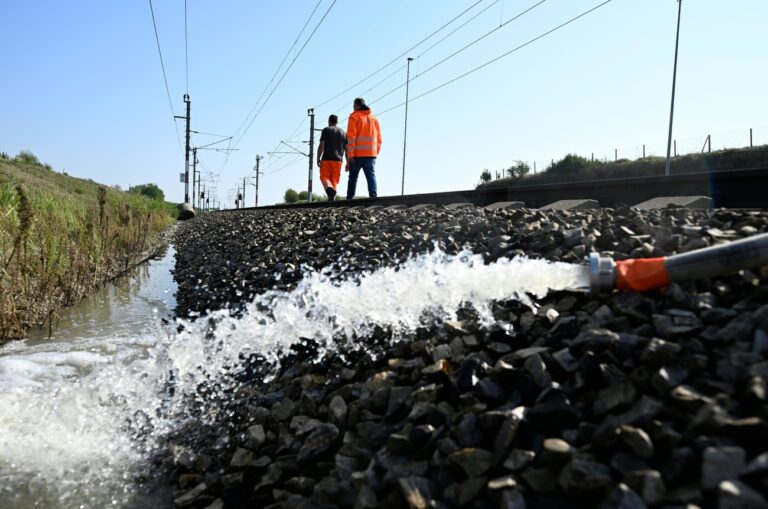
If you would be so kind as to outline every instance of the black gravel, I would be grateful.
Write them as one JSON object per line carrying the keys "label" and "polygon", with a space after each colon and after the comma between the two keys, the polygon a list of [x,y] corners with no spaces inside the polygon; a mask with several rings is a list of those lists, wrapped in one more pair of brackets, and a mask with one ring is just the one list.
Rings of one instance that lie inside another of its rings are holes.
{"label": "black gravel", "polygon": [[[469,308],[460,313],[461,320],[420,329],[407,341],[388,347],[386,330],[358,340],[379,353],[375,361],[364,355],[316,360],[311,347],[291,353],[272,382],[261,382],[266,366],[250,365],[217,426],[188,426],[173,438],[166,462],[176,487],[176,507],[396,508],[709,507],[736,508],[767,507],[768,493],[768,272],[755,270],[715,279],[673,285],[661,292],[616,294],[592,299],[581,293],[557,292],[542,300],[537,314],[515,301],[494,303],[495,326],[482,328]],[[254,295],[272,288],[290,289],[302,278],[301,266],[337,268],[343,275],[400,263],[411,254],[439,248],[451,254],[467,248],[490,260],[521,254],[579,264],[590,251],[612,252],[616,259],[668,255],[768,231],[768,212],[668,209],[645,212],[624,208],[593,211],[434,209],[414,211],[369,210],[284,210],[211,214],[183,223],[176,234],[177,315],[184,317],[226,307],[238,311]]]}

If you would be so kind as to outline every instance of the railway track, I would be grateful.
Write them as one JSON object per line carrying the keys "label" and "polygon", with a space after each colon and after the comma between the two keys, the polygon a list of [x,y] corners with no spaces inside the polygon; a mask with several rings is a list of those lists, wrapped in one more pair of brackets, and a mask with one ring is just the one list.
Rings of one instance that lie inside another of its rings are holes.
{"label": "railway track", "polygon": [[[661,197],[680,197],[701,196],[711,198],[713,207],[744,208],[768,208],[768,168],[744,169],[694,173],[666,176],[638,177],[541,184],[524,184],[505,186],[486,186],[480,189],[395,196],[385,196],[374,199],[357,199],[352,202],[344,200],[296,204],[286,204],[257,207],[263,209],[369,206],[400,206],[468,204],[482,207],[501,202],[517,202],[525,207],[538,208],[563,200],[595,200],[600,207],[633,206],[645,201]],[[253,206],[239,210],[254,210]]]}

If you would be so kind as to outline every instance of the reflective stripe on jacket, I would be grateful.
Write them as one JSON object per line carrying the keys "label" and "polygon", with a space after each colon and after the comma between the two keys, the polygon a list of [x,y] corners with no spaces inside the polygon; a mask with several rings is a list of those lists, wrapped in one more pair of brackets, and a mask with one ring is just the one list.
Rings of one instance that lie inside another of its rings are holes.
{"label": "reflective stripe on jacket", "polygon": [[346,150],[348,158],[363,157],[377,157],[381,147],[382,142],[382,138],[378,120],[369,108],[368,110],[355,110],[349,117],[347,129],[347,146]]}

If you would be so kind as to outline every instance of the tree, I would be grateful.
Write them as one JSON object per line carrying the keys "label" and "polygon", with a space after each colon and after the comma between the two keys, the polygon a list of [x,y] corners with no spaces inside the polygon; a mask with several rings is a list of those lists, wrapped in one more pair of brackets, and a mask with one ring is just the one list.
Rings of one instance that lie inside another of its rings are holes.
{"label": "tree", "polygon": [[481,172],[480,181],[483,183],[487,183],[491,181],[492,180],[492,176],[491,172],[487,169],[484,169],[482,173]]}
{"label": "tree", "polygon": [[157,185],[152,183],[144,184],[143,185],[131,186],[128,191],[130,193],[139,194],[147,197],[154,200],[160,201],[164,201],[164,193]]}
{"label": "tree", "polygon": [[514,178],[522,178],[530,172],[531,168],[527,163],[523,161],[517,160],[514,165],[509,167],[505,171],[508,176]]}
{"label": "tree", "polygon": [[299,200],[299,193],[293,189],[290,188],[285,191],[284,196],[284,202],[290,204],[290,203],[294,203]]}
{"label": "tree", "polygon": [[10,160],[10,156],[5,152],[0,151],[0,159]]}

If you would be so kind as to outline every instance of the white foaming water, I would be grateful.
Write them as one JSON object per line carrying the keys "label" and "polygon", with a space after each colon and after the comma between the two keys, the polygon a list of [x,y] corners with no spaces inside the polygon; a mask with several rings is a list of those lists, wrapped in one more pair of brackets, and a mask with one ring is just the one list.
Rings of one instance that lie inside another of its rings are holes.
{"label": "white foaming water", "polygon": [[[239,318],[222,311],[211,314],[216,326],[212,333],[207,319],[184,324],[182,333],[159,331],[153,335],[128,338],[91,339],[29,347],[17,344],[0,351],[0,507],[16,507],[20,503],[42,507],[136,506],[137,478],[147,474],[148,459],[161,448],[162,440],[186,419],[189,399],[203,382],[217,381],[217,395],[224,395],[233,388],[221,384],[236,370],[243,355],[256,354],[275,364],[292,345],[310,338],[321,345],[319,357],[329,352],[335,339],[345,338],[351,347],[355,337],[364,338],[376,325],[391,330],[393,340],[404,338],[423,324],[452,319],[462,305],[472,305],[486,325],[493,321],[489,304],[495,300],[519,299],[530,305],[553,289],[581,288],[588,285],[588,272],[580,266],[520,258],[484,265],[482,257],[464,254],[455,257],[436,252],[411,259],[399,268],[385,268],[344,281],[334,281],[328,273],[308,272],[293,292],[271,291],[256,298]],[[137,421],[153,424],[139,440],[128,423]],[[173,397],[167,391],[170,375],[173,379]],[[168,498],[154,500],[152,505],[167,504]]]}

